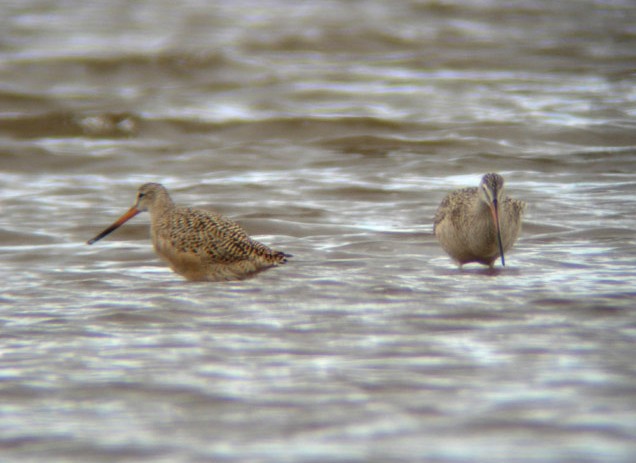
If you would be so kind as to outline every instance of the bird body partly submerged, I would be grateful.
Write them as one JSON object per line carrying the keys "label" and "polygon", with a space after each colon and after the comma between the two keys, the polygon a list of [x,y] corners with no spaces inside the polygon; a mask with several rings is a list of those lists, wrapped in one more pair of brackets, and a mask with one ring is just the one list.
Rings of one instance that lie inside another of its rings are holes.
{"label": "bird body partly submerged", "polygon": [[112,225],[87,243],[91,244],[102,238],[142,211],[148,210],[151,218],[150,234],[157,254],[168,263],[173,270],[191,281],[214,281],[244,279],[268,268],[285,263],[288,255],[282,252],[274,251],[265,245],[250,238],[238,224],[227,218],[210,211],[199,209],[176,207],[165,188],[158,183],[148,183],[140,187],[135,205]]}
{"label": "bird body partly submerged", "polygon": [[503,194],[503,179],[499,174],[490,173],[483,177],[479,187],[465,188],[453,191],[444,198],[436,213],[434,221],[434,232],[442,247],[460,266],[467,263],[475,262],[492,267],[499,256],[505,266],[504,253],[512,247],[520,233],[525,203],[508,197]]}

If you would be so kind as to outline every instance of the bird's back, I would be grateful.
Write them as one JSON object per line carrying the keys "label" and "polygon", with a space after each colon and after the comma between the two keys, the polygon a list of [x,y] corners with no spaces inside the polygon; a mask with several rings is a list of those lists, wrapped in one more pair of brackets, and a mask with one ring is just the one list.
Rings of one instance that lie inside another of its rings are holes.
{"label": "bird's back", "polygon": [[474,203],[478,198],[478,189],[474,186],[453,191],[445,196],[437,210],[434,219],[434,232],[437,236],[438,232],[437,228],[444,222],[456,226],[465,220],[468,211],[473,207]]}
{"label": "bird's back", "polygon": [[152,218],[152,232],[153,242],[159,255],[169,262],[175,271],[192,280],[222,280],[244,278],[266,268],[285,263],[287,255],[281,252],[274,251],[265,245],[250,238],[244,230],[235,222],[211,211],[189,208],[173,208],[162,215]]}

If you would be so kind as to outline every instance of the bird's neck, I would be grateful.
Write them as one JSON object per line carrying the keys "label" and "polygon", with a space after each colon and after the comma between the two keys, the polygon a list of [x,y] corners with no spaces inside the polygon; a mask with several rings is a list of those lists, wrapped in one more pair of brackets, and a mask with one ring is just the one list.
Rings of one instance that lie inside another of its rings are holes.
{"label": "bird's neck", "polygon": [[162,193],[157,197],[148,211],[150,215],[152,220],[154,220],[160,217],[169,212],[175,208],[175,204],[167,193]]}
{"label": "bird's neck", "polygon": [[481,214],[485,211],[489,211],[489,206],[481,197],[477,197],[473,199],[472,209],[473,213],[480,214]]}
{"label": "bird's neck", "polygon": [[487,228],[494,227],[491,213],[489,205],[479,198],[473,205],[472,210],[473,215],[481,225]]}

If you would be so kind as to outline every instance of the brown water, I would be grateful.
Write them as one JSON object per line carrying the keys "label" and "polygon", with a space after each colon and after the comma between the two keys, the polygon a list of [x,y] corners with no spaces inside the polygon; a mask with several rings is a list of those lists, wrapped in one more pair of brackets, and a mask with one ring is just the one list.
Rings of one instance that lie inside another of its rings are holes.
{"label": "brown water", "polygon": [[[636,462],[636,73],[636,9],[631,1],[283,1],[225,1],[55,2],[23,0],[3,3],[0,21],[0,279],[0,449],[1,461],[448,462]],[[151,251],[146,213],[92,247],[84,243],[132,205],[137,187],[148,180],[166,184],[179,204],[213,208],[239,221],[255,238],[294,255],[290,263],[247,281],[215,284],[188,283],[166,268]],[[432,237],[432,217],[442,197],[455,187],[474,186],[488,170],[504,174],[509,195],[529,203],[524,231],[503,268],[491,273],[478,266],[455,267]]]}

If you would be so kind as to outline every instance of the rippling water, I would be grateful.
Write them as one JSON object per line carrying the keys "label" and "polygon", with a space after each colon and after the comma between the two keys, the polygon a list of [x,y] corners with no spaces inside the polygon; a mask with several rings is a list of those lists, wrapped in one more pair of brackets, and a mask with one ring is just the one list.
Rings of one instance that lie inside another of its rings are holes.
{"label": "rippling water", "polygon": [[[630,1],[355,1],[112,2],[40,1],[5,2],[0,20],[0,279],[0,447],[3,461],[229,461],[632,462],[636,457],[636,313],[636,123],[636,9]],[[132,205],[137,187],[148,180],[164,183],[180,204],[214,209],[237,220],[257,239],[296,256],[287,264],[240,283],[188,283],[165,267],[153,253],[148,237],[148,216],[141,215],[93,247],[84,243]],[[432,217],[442,197],[453,188],[476,185],[488,170],[504,174],[509,195],[529,203],[523,234],[501,269],[456,268],[432,236]]]}

